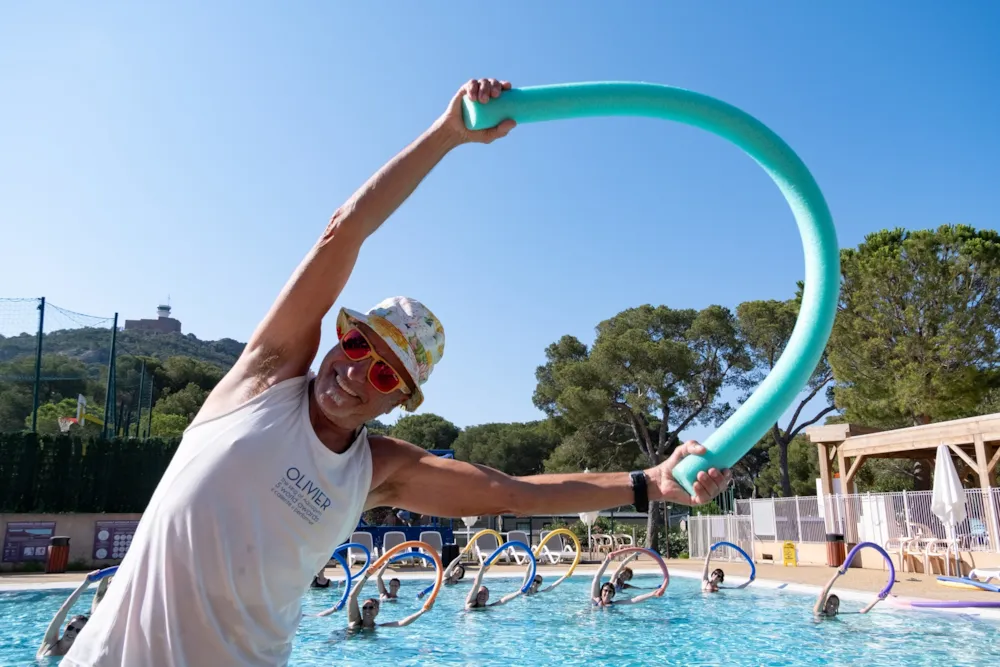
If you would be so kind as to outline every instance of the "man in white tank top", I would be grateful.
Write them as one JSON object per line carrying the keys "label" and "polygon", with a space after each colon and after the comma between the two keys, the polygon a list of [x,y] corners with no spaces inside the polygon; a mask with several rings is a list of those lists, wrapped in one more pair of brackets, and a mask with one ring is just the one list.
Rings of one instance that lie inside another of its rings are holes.
{"label": "man in white tank top", "polygon": [[486,104],[510,88],[509,82],[481,78],[464,84],[432,126],[388,163],[337,210],[320,238],[302,261],[250,339],[240,359],[207,398],[152,497],[113,585],[61,664],[67,667],[182,667],[276,666],[287,664],[301,613],[301,599],[335,547],[349,537],[365,508],[389,506],[433,516],[567,514],[656,500],[699,505],[716,496],[728,484],[728,471],[700,472],[693,497],[675,482],[670,471],[685,455],[705,453],[699,443],[687,442],[660,466],[630,473],[540,475],[515,478],[483,466],[437,457],[414,445],[387,437],[369,437],[363,424],[398,407],[414,411],[423,400],[422,386],[444,353],[444,330],[437,318],[416,299],[390,298],[364,314],[342,308],[337,315],[338,344],[326,353],[314,378],[309,372],[320,345],[321,324],[349,279],[362,244],[403,202],[441,159],[460,144],[490,142],[503,137],[515,126],[511,120],[485,131],[467,131],[460,106],[465,94]]}

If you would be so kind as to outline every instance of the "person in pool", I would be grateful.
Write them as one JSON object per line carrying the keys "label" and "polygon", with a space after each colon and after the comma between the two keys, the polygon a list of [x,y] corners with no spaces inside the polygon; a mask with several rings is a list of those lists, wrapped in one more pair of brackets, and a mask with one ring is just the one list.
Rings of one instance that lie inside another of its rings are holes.
{"label": "person in pool", "polygon": [[481,585],[483,577],[487,568],[482,566],[478,572],[468,595],[465,606],[465,610],[481,610],[498,606],[506,603],[523,594],[521,588],[492,603],[489,602],[490,592],[488,587]]}
{"label": "person in pool", "polygon": [[628,583],[634,578],[634,573],[631,567],[627,564],[639,557],[640,552],[634,552],[623,561],[612,575],[610,580],[618,593],[626,589],[646,590],[646,587],[641,587]]}
{"label": "person in pool", "polygon": [[311,585],[311,588],[319,588],[324,589],[330,587],[332,582],[325,575],[325,568],[319,571],[313,578]]}
{"label": "person in pool", "polygon": [[[453,567],[449,566],[443,574],[443,585],[449,586],[456,584],[464,578],[465,574],[465,568],[460,564],[455,564]],[[422,599],[427,592],[425,589],[416,594],[418,599]]]}
{"label": "person in pool", "polygon": [[389,580],[388,590],[384,583],[383,576],[385,568],[384,567],[379,570],[377,578],[377,584],[380,595],[380,599],[384,601],[389,600],[394,601],[398,599],[398,594],[401,584],[400,580],[395,577]]}
{"label": "person in pool", "polygon": [[464,578],[466,572],[464,566],[458,563],[454,568],[449,568],[444,574],[444,585],[455,585]]}
{"label": "person in pool", "polygon": [[[719,592],[721,585],[725,579],[725,574],[722,568],[717,568],[709,572],[713,551],[709,550],[704,563],[701,588],[702,591],[712,593]],[[738,590],[746,587],[753,581],[749,578],[747,581],[737,586],[728,586],[727,589]]]}
{"label": "person in pool", "polygon": [[[70,610],[80,597],[88,588],[92,580],[101,570],[95,570],[87,575],[77,588],[70,595],[56,613],[47,628],[36,654],[36,659],[66,655],[88,622],[89,617],[85,615],[75,615],[71,617],[60,638],[60,629]],[[92,614],[100,602],[95,593],[95,598],[91,606]],[[101,579],[101,584],[107,591],[107,582],[109,578]]]}
{"label": "person in pool", "polygon": [[348,601],[348,630],[372,630],[378,627],[403,627],[410,624],[427,610],[421,609],[402,620],[376,624],[375,620],[380,610],[380,600],[375,598],[367,598],[359,608],[358,602],[362,588],[367,580],[367,575],[361,582],[352,589]]}
{"label": "person in pool", "polygon": [[840,598],[835,594],[829,594],[832,587],[841,574],[839,569],[831,578],[819,595],[813,610],[814,616],[817,620],[832,619],[844,614],[852,614],[853,613],[864,614],[868,612],[883,599],[878,597],[873,601],[861,610],[857,612],[840,612]]}
{"label": "person in pool", "polygon": [[352,630],[361,630],[359,629],[371,630],[376,627],[375,620],[379,612],[380,606],[380,601],[375,598],[369,598],[364,601],[359,610],[356,597],[352,596],[349,602],[348,611],[348,627]]}
{"label": "person in pool", "polygon": [[[633,598],[618,600],[614,600],[617,590],[615,584],[611,581],[601,583],[604,574],[613,557],[608,553],[592,580],[591,593],[590,597],[593,604],[599,607],[607,607],[613,604],[633,604],[641,602],[656,595],[658,588]],[[638,552],[624,562],[627,562],[638,556]]]}
{"label": "person in pool", "polygon": [[[714,499],[729,483],[729,473],[715,468],[699,472],[690,493],[674,479],[673,470],[685,457],[707,453],[699,443],[685,442],[658,466],[633,471],[512,476],[485,466],[442,457],[400,439],[370,433],[365,424],[400,407],[411,413],[423,404],[426,384],[446,349],[443,323],[421,301],[405,296],[391,297],[365,312],[336,306],[360,256],[375,269],[415,278],[439,270],[430,257],[401,255],[383,246],[361,249],[441,161],[459,147],[502,140],[516,125],[508,119],[489,129],[468,130],[462,114],[465,98],[488,105],[511,90],[511,82],[483,77],[464,83],[425,132],[390,160],[335,211],[247,340],[239,358],[213,389],[188,428],[150,500],[114,583],[80,639],[73,644],[61,667],[181,664],[278,666],[288,664],[312,577],[354,530],[365,509],[390,506],[427,516],[562,515],[658,501],[696,506]],[[380,83],[378,94],[364,104],[391,105],[413,112],[413,80]],[[453,373],[462,390],[489,396],[499,379],[484,376],[473,357],[464,371]],[[473,301],[464,306],[495,321],[516,322],[520,311]],[[511,336],[487,353],[507,360],[523,356],[523,341]],[[395,232],[428,238],[441,231],[411,223]],[[489,208],[503,207],[504,193],[496,191],[479,204]],[[321,166],[328,170],[350,170],[326,157]],[[230,220],[247,232],[255,221]],[[248,261],[246,275],[265,268]],[[477,225],[476,209],[469,210],[468,225]],[[241,282],[243,274],[224,275],[228,282]],[[275,250],[273,262],[284,262],[284,251]],[[481,29],[497,33],[502,27],[488,24]],[[273,234],[286,235],[283,220]]]}

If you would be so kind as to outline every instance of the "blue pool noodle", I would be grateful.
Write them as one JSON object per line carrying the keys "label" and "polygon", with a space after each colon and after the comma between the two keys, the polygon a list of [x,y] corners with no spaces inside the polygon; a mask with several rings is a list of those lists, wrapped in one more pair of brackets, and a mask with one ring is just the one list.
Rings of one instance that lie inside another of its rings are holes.
{"label": "blue pool noodle", "polygon": [[1000,592],[1000,586],[983,582],[967,577],[939,576],[936,578],[942,581],[960,583],[980,588],[980,589],[991,592]]}
{"label": "blue pool noodle", "polygon": [[99,571],[95,574],[87,576],[87,580],[92,583],[100,581],[108,577],[114,576],[117,573],[119,566],[110,566]]}
{"label": "blue pool noodle", "polygon": [[339,601],[332,609],[334,611],[338,611],[343,608],[348,600],[353,583],[353,578],[350,571],[350,567],[344,557],[336,550],[331,557],[337,561],[345,571],[346,575],[344,591]]}
{"label": "blue pool noodle", "polygon": [[704,455],[688,455],[673,470],[674,478],[692,495],[699,471],[730,468],[744,456],[790,406],[808,382],[822,356],[832,329],[837,309],[840,278],[839,251],[835,228],[825,199],[805,164],[779,136],[747,113],[731,105],[703,94],[665,85],[631,82],[593,82],[527,87],[510,90],[484,104],[464,98],[463,115],[468,130],[488,129],[509,118],[521,123],[604,116],[645,116],[686,123],[709,131],[732,142],[745,151],[772,177],[789,204],[799,228],[805,259],[805,284],[800,312],[789,341],[775,367],[747,401],[703,443],[707,451]]}
{"label": "blue pool noodle", "polygon": [[515,547],[519,547],[524,550],[530,559],[530,572],[521,589],[521,593],[525,592],[529,589],[537,571],[537,561],[530,547],[522,541],[508,541],[496,549],[484,562],[484,567],[491,565],[495,559],[509,548]]}
{"label": "blue pool noodle", "polygon": [[751,568],[751,572],[749,578],[751,582],[755,580],[756,573],[755,564],[750,556],[739,546],[733,543],[724,541],[721,541],[714,544],[710,547],[710,551],[714,551],[716,548],[723,547],[728,547],[733,549],[739,553],[747,561]]}

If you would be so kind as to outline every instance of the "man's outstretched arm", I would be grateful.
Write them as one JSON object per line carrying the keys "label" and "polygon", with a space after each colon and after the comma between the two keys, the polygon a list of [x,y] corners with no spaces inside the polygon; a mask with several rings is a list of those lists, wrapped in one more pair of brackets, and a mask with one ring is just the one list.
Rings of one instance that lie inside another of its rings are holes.
{"label": "man's outstretched arm", "polygon": [[321,322],[341,293],[353,269],[363,242],[384,223],[449,151],[464,143],[488,143],[505,135],[514,125],[513,121],[506,121],[495,128],[473,132],[466,130],[462,116],[462,99],[467,95],[485,103],[510,88],[510,83],[493,79],[479,79],[466,83],[452,99],[447,109],[424,133],[386,164],[354,193],[333,215],[323,234],[296,269],[251,337],[244,354],[248,371],[270,383],[302,374],[308,369],[319,347]]}
{"label": "man's outstretched arm", "polygon": [[[378,438],[371,441],[373,458],[385,461],[386,470],[380,472],[367,503],[369,507],[388,505],[403,507],[419,513],[442,517],[454,517],[511,513],[522,516],[537,514],[571,514],[584,511],[594,511],[631,504],[634,498],[628,473],[599,473],[553,474],[513,477],[488,467],[437,457],[414,445],[389,438]],[[705,453],[699,443],[689,442],[677,448],[670,458],[646,472],[649,499],[692,505],[707,503],[729,484],[729,474],[715,469],[699,473],[694,496],[688,494],[673,478],[672,469],[685,455]]]}

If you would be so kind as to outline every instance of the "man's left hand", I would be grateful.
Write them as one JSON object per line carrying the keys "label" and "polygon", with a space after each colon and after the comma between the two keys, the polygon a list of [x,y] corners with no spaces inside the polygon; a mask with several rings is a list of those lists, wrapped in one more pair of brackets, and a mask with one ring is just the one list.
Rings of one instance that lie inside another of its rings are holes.
{"label": "man's left hand", "polygon": [[647,472],[652,486],[649,491],[650,499],[692,506],[704,504],[710,501],[729,485],[731,478],[730,471],[720,471],[714,468],[699,472],[694,485],[695,494],[691,495],[673,478],[673,469],[684,457],[692,454],[701,455],[707,451],[702,445],[694,441],[689,441],[675,449],[669,458]]}

